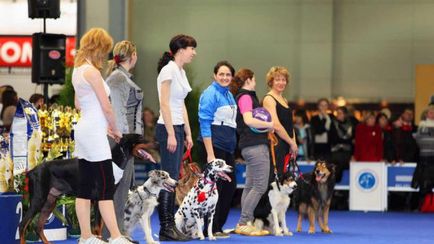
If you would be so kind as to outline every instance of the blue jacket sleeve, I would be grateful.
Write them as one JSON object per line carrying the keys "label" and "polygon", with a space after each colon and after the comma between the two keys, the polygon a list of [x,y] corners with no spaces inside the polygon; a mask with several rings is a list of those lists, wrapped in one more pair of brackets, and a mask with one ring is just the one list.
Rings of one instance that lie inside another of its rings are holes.
{"label": "blue jacket sleeve", "polygon": [[214,114],[217,108],[216,107],[216,103],[214,93],[207,89],[202,94],[200,98],[199,105],[199,120],[201,136],[204,137],[211,137],[211,126],[214,119]]}

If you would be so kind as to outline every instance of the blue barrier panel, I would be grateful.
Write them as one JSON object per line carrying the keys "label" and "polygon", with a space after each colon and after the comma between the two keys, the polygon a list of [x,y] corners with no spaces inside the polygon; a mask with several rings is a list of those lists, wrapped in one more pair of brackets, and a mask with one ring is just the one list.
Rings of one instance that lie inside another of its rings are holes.
{"label": "blue barrier panel", "polygon": [[0,226],[0,231],[1,243],[19,243],[18,225],[21,220],[23,213],[23,209],[21,201],[23,196],[15,194],[0,194],[0,217],[1,221]]}
{"label": "blue barrier panel", "polygon": [[[416,163],[402,163],[404,164],[387,165],[387,187],[388,191],[401,191],[399,192],[418,191],[410,187],[413,175],[416,165]],[[237,188],[243,188],[245,183],[245,175],[246,165],[237,163],[235,168],[236,172]],[[342,180],[336,184],[335,189],[338,190],[349,190],[350,181],[350,177],[349,170],[344,170]],[[298,164],[302,173],[308,173],[312,172],[314,166],[314,162],[299,161]]]}
{"label": "blue barrier panel", "polygon": [[246,165],[244,164],[236,163],[235,166],[235,173],[237,185],[237,188],[244,188],[245,181],[245,177]]}
{"label": "blue barrier panel", "polygon": [[[336,183],[335,189],[338,190],[349,190],[349,183],[350,179],[349,174],[349,170],[344,170],[343,173],[341,181]],[[301,172],[305,174],[305,173],[309,173],[312,172],[315,164],[314,162],[307,163],[309,162],[300,161],[302,162],[298,162],[299,167]]]}
{"label": "blue barrier panel", "polygon": [[388,174],[387,185],[388,191],[416,191],[416,189],[411,188],[411,183],[416,165],[416,163],[403,163],[405,164],[388,165]]}

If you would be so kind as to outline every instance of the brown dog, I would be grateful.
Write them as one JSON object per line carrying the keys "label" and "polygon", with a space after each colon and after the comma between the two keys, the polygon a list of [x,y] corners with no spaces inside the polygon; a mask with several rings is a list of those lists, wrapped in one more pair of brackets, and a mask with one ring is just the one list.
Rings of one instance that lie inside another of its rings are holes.
{"label": "brown dog", "polygon": [[176,191],[176,202],[179,207],[183,201],[183,200],[190,190],[195,184],[198,180],[200,176],[201,172],[201,170],[198,164],[194,162],[190,162],[189,160],[185,160],[182,162],[181,171],[181,176],[178,182],[178,184],[175,191]]}
{"label": "brown dog", "polygon": [[298,187],[294,194],[294,200],[296,208],[298,211],[298,217],[297,232],[301,232],[302,228],[302,220],[303,216],[307,215],[309,220],[309,228],[308,233],[311,234],[315,233],[315,219],[317,219],[322,232],[327,233],[332,233],[332,232],[328,225],[329,211],[335,184],[335,167],[333,164],[329,164],[323,161],[318,161],[315,165],[313,172],[308,174],[303,175],[304,177],[297,180]]}

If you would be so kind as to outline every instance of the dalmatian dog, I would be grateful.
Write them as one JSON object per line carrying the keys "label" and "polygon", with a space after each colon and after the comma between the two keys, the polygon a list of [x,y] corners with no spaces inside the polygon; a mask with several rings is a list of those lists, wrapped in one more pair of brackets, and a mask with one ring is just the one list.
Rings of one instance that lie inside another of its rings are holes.
{"label": "dalmatian dog", "polygon": [[130,236],[136,225],[139,221],[144,231],[147,244],[155,244],[160,243],[155,241],[152,236],[152,231],[150,222],[150,218],[155,208],[158,204],[158,196],[161,190],[165,190],[173,193],[178,181],[171,178],[167,172],[162,170],[153,170],[148,173],[149,178],[144,184],[129,192],[128,199],[125,206],[124,213],[124,225],[127,235]]}
{"label": "dalmatian dog", "polygon": [[217,180],[221,179],[231,181],[231,178],[226,174],[232,172],[232,167],[226,164],[224,160],[216,159],[207,164],[203,174],[186,196],[175,215],[175,219],[176,227],[185,234],[195,239],[199,237],[200,241],[205,239],[203,232],[204,218],[208,216],[208,227],[207,231],[209,240],[216,240],[212,232],[213,219],[217,202],[218,201]]}

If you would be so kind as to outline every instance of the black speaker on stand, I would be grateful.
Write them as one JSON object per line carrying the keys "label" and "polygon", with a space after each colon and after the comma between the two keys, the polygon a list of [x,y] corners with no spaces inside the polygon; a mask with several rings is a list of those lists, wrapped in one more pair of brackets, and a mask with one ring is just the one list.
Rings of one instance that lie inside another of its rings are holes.
{"label": "black speaker on stand", "polygon": [[65,78],[65,58],[66,40],[66,36],[62,34],[34,33],[32,36],[32,83],[43,84],[47,83],[50,84],[64,84]]}
{"label": "black speaker on stand", "polygon": [[45,102],[48,103],[48,84],[63,84],[65,77],[65,56],[66,36],[59,34],[46,34],[46,18],[53,18],[55,19],[60,17],[60,0],[28,0],[28,14],[29,18],[43,18],[43,33],[34,33],[32,36],[32,83],[44,84],[44,92]]}
{"label": "black speaker on stand", "polygon": [[53,18],[55,19],[60,17],[60,0],[28,0],[28,12],[29,18]]}

